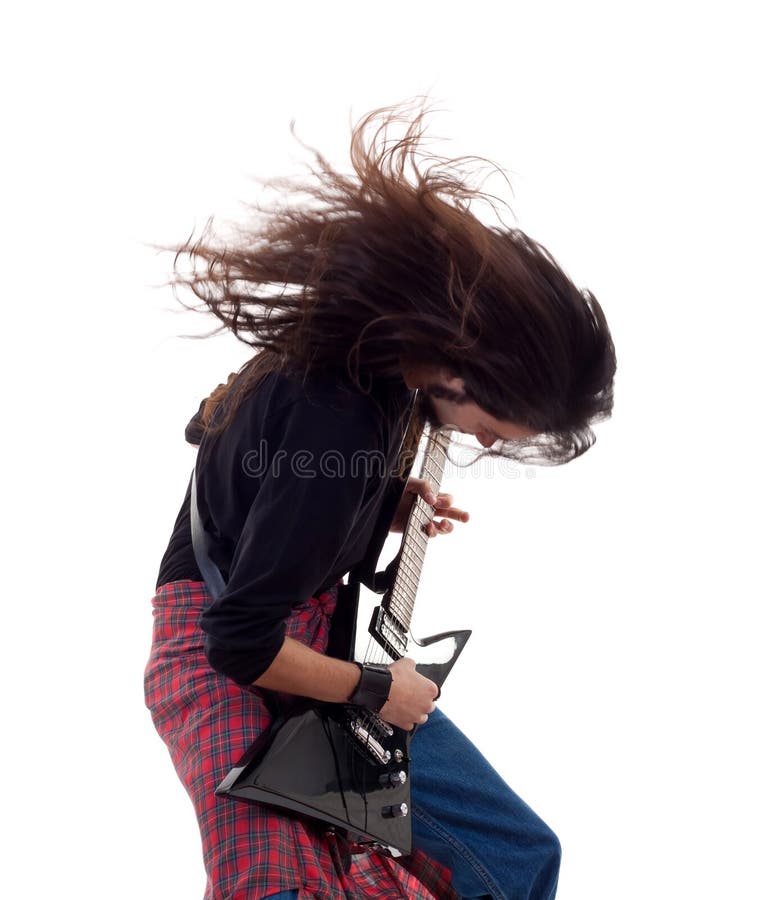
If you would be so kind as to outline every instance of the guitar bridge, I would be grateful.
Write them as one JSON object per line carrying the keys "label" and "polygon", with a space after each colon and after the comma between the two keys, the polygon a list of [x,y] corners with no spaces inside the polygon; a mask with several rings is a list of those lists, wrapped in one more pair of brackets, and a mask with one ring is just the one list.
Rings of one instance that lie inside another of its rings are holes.
{"label": "guitar bridge", "polygon": [[402,658],[406,653],[408,642],[406,630],[398,619],[381,605],[374,610],[369,629],[370,633],[386,652],[396,659]]}
{"label": "guitar bridge", "polygon": [[389,724],[384,722],[378,717],[366,711],[350,711],[347,716],[349,729],[352,737],[355,741],[358,748],[370,759],[384,765],[390,761],[391,753],[381,744],[380,740],[393,735],[393,729]]}

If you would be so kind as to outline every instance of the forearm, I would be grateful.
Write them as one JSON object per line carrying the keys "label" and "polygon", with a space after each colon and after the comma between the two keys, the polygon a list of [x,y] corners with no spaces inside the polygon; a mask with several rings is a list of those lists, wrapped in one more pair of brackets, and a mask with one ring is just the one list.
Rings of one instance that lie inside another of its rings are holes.
{"label": "forearm", "polygon": [[[268,668],[253,684],[259,687],[307,697],[324,702],[344,703],[352,696],[361,679],[361,671],[358,665],[325,656],[290,638],[286,638],[280,650]],[[395,662],[389,667],[392,675],[389,697],[378,714],[389,723],[409,730],[417,724],[425,722],[433,708],[438,689],[436,684],[415,671],[415,662],[405,657]]]}
{"label": "forearm", "polygon": [[325,702],[343,703],[353,694],[360,679],[360,668],[355,664],[328,657],[311,649],[298,641],[286,638],[280,650],[268,668],[253,684],[259,687],[306,697]]}

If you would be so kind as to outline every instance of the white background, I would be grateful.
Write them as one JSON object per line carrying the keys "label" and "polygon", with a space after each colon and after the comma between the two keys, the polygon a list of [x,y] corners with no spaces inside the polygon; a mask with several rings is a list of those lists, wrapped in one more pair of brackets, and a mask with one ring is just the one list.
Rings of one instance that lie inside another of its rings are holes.
{"label": "white background", "polygon": [[452,139],[435,149],[491,156],[509,171],[515,195],[492,183],[515,208],[518,225],[549,247],[577,283],[591,287],[607,313],[619,356],[615,414],[588,455],[566,467],[487,476],[451,472],[448,481],[472,522],[431,544],[419,604],[420,632],[471,626],[475,634],[449,683],[444,704],[521,795],[556,829],[565,848],[559,900],[775,897],[772,580],[773,438],[770,358],[774,320],[773,35],[758,3],[275,3],[17,4],[3,24],[3,207],[4,567],[3,738],[4,893],[15,898],[63,896],[192,900],[204,885],[194,815],[142,704],[141,679],[150,639],[150,600],[158,568],[194,459],[181,431],[202,397],[247,357],[233,337],[191,342],[176,335],[207,331],[207,319],[180,314],[164,282],[172,260],[146,245],[183,240],[212,214],[230,215],[257,195],[251,177],[298,172],[304,154],[288,133],[292,117],[302,138],[337,160],[345,158],[351,116],[425,92],[441,107],[431,131]]}

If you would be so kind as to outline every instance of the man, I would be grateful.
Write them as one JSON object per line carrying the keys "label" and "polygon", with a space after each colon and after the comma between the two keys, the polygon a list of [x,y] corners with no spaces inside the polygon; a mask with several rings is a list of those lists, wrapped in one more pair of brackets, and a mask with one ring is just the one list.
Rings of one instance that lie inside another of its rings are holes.
{"label": "man", "polygon": [[[409,494],[429,487],[397,476],[398,458],[426,422],[474,435],[490,453],[554,464],[574,458],[594,442],[589,424],[610,414],[615,357],[605,318],[593,294],[577,289],[543,248],[520,231],[486,227],[468,209],[476,193],[466,186],[461,163],[422,157],[422,112],[410,121],[402,139],[389,141],[387,131],[402,115],[390,110],[369,115],[354,131],[351,156],[356,178],[339,175],[322,159],[306,205],[287,203],[264,212],[255,229],[224,245],[207,236],[180,249],[194,262],[193,273],[178,277],[225,326],[258,349],[255,357],[202,408],[196,476],[197,510],[226,587],[215,597],[207,591],[190,542],[190,494],[186,495],[158,575],[154,643],[146,674],[147,702],[198,813],[208,879],[207,898],[293,896],[551,898],[555,895],[559,857],[557,838],[507,786],[434,704],[438,689],[405,658],[391,665],[369,686],[359,665],[325,655],[341,577],[360,563],[387,508],[400,529]],[[370,851],[348,856],[327,834],[290,816],[214,798],[214,788],[243,751],[295,695],[332,703],[375,701],[381,718],[404,729],[420,726],[412,742],[414,855],[400,864]],[[467,516],[442,497],[431,499],[440,518],[428,531],[432,534]],[[377,471],[349,464],[369,453],[385,462]],[[331,459],[344,463],[332,478]]]}

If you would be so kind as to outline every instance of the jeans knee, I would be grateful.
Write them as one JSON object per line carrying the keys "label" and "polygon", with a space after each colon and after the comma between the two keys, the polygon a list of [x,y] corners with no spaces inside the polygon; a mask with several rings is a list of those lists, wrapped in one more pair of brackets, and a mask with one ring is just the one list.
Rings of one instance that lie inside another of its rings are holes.
{"label": "jeans knee", "polygon": [[562,851],[561,845],[559,839],[555,833],[548,829],[548,848],[547,852],[548,860],[555,867],[556,871],[560,866]]}
{"label": "jeans knee", "polygon": [[545,825],[543,833],[537,847],[541,854],[541,863],[537,866],[535,879],[530,897],[539,900],[552,900],[555,896],[558,882],[562,851],[559,839],[553,831]]}

